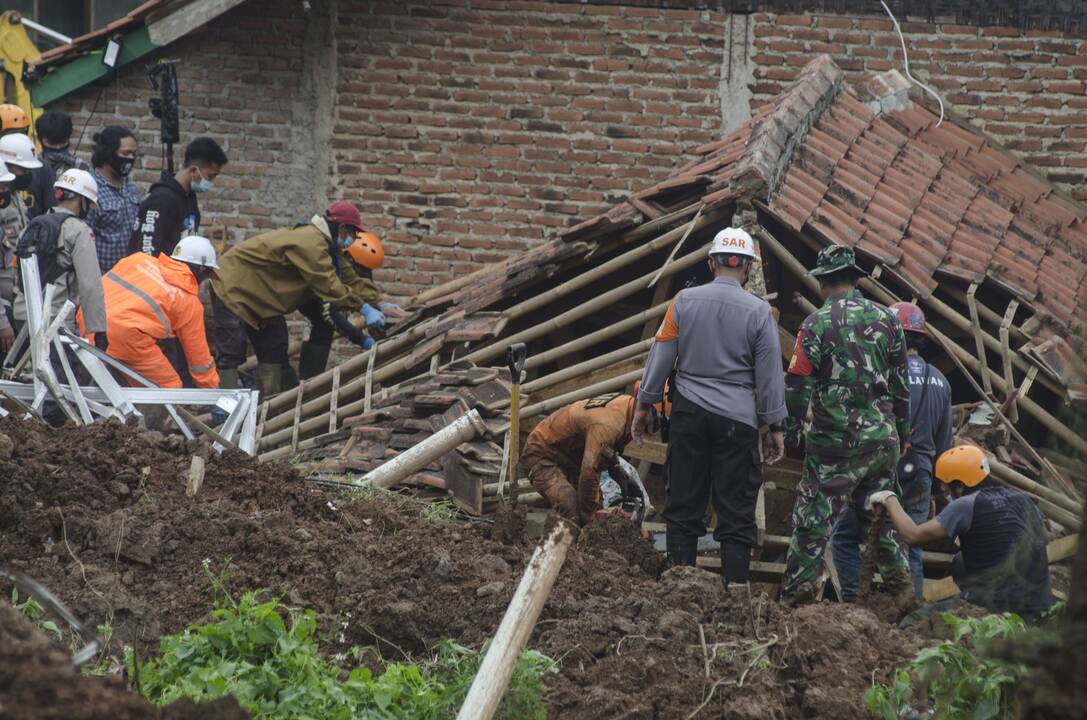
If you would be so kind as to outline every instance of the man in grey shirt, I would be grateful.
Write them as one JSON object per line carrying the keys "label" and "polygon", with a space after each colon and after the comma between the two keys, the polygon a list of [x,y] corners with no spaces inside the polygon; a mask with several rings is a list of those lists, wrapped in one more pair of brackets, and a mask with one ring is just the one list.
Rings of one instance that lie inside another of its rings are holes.
{"label": "man in grey shirt", "polygon": [[706,532],[703,516],[709,496],[718,518],[713,537],[721,544],[722,577],[726,586],[747,584],[751,549],[756,539],[755,504],[762,481],[758,427],[769,424],[767,463],[777,462],[785,452],[781,423],[787,414],[784,402],[784,379],[778,331],[768,303],[742,289],[757,259],[754,240],[741,228],[727,228],[716,234],[707,256],[715,280],[703,286],[682,290],[672,301],[655,338],[640,385],[632,428],[633,440],[641,444],[651,421],[650,406],[662,401],[666,379],[675,370],[666,471],[666,498],[663,516],[667,525],[667,551],[673,565],[695,565],[698,538]]}
{"label": "man in grey shirt", "polygon": [[[28,249],[37,256],[43,289],[51,283],[57,286],[50,314],[54,316],[68,299],[82,312],[83,335],[92,336],[95,343],[102,351],[107,347],[105,306],[101,275],[99,270],[93,234],[84,220],[96,201],[97,188],[89,172],[69,168],[54,185],[59,199],[58,205],[47,213],[32,220],[25,233],[29,233],[39,225],[56,227],[55,248],[32,247]],[[22,288],[18,288],[14,306],[14,317],[20,325],[26,322],[26,300]],[[79,325],[74,313],[67,318],[66,325],[70,330],[79,330]]]}

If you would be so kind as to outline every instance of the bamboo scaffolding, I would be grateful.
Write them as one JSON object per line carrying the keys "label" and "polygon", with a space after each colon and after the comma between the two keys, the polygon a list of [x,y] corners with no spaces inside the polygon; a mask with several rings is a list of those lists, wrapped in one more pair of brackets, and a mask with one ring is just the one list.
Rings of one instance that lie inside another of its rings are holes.
{"label": "bamboo scaffolding", "polygon": [[[1087,442],[1066,426],[1032,399],[1025,395],[1018,400],[1021,407],[1044,426],[1083,453],[1087,455]],[[817,281],[809,275],[801,263],[778,241],[763,228],[758,228],[757,234],[767,247],[804,285],[812,294],[819,295],[819,286]],[[934,338],[952,351],[954,355],[979,374],[983,371],[977,358],[959,346],[930,324],[929,328]],[[862,279],[860,286],[882,303],[891,304],[899,300],[870,279]],[[986,368],[994,385],[1003,392],[1007,392],[1003,378],[990,369]]]}
{"label": "bamboo scaffolding", "polygon": [[[647,244],[640,246],[580,275],[553,289],[511,307],[503,313],[511,321],[537,309],[569,293],[584,287],[613,271],[630,264],[673,241],[692,226],[702,227],[719,219],[720,212],[701,216],[697,223],[693,220],[665,233]],[[272,435],[265,434],[266,445],[271,446],[280,439],[274,432],[291,421],[282,411],[290,407],[294,390],[269,399],[269,416],[267,431],[273,431]],[[423,335],[427,329],[423,326],[416,326],[405,336],[396,336],[382,343],[382,349],[394,354]],[[629,234],[630,239],[635,239],[688,212],[696,214],[698,204],[689,207],[641,227]],[[364,353],[349,360],[340,366],[341,378],[352,377],[367,363],[368,353]],[[592,303],[559,316],[567,322],[571,322],[606,305],[598,298]],[[302,406],[301,412],[304,417],[329,405],[327,394],[323,394]],[[331,371],[311,378],[311,393],[323,390],[331,378]],[[694,264],[686,257],[668,267],[665,276],[670,276]],[[503,352],[507,344],[525,340],[515,335],[485,348],[498,348],[492,358]],[[639,290],[635,281],[615,290],[627,289],[625,293],[612,293],[611,298],[620,299]],[[341,386],[341,396],[349,394],[352,383]],[[375,374],[376,381],[390,377],[389,373],[382,374],[379,369]],[[463,358],[478,362],[473,353]],[[552,329],[536,333],[532,339]],[[531,329],[521,335],[533,334]]]}
{"label": "bamboo scaffolding", "polygon": [[[640,291],[645,290],[645,284],[657,271],[653,271],[604,293],[589,301],[556,316],[540,324],[470,353],[462,358],[480,364],[501,355],[508,344],[516,342],[529,342],[594,313],[601,309]],[[667,267],[663,276],[667,277],[683,271],[706,259],[702,252],[694,251],[676,260]]]}

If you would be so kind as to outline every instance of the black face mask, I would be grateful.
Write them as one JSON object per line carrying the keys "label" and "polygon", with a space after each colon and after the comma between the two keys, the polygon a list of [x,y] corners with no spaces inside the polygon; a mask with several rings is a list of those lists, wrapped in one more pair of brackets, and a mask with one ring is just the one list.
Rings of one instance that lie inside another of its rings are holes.
{"label": "black face mask", "polygon": [[78,214],[78,218],[85,221],[89,214],[91,208],[91,204],[85,200],[80,200],[80,211]]}
{"label": "black face mask", "polygon": [[125,178],[129,175],[133,167],[135,160],[132,158],[127,158],[115,155],[110,159],[110,165],[117,173],[120,177]]}
{"label": "black face mask", "polygon": [[28,172],[24,174],[16,176],[11,185],[13,189],[20,191],[25,191],[30,187],[33,179],[31,173]]}
{"label": "black face mask", "polygon": [[10,204],[11,198],[11,191],[0,191],[0,208],[6,208]]}

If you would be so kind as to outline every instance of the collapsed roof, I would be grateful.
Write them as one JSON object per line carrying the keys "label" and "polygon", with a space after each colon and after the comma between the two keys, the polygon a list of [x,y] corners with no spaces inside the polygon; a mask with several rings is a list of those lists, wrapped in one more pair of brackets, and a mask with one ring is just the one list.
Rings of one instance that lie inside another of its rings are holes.
{"label": "collapsed roof", "polygon": [[[1067,425],[1062,405],[1081,396],[1084,368],[1078,357],[1087,259],[1087,210],[1058,192],[1028,167],[968,125],[939,115],[910,95],[908,83],[894,70],[857,85],[844,82],[842,71],[826,56],[812,60],[791,86],[729,136],[694,150],[694,158],[665,180],[519,256],[418,295],[412,304],[415,315],[375,348],[265,403],[261,447],[265,457],[283,457],[314,446],[343,420],[378,406],[392,392],[404,402],[402,390],[447,368],[500,364],[508,343],[529,342],[526,419],[584,397],[629,386],[639,376],[658,320],[672,295],[685,284],[707,280],[703,250],[715,230],[732,223],[746,226],[762,241],[763,271],[752,290],[768,298],[780,316],[783,355],[791,351],[789,338],[819,295],[805,272],[819,248],[831,242],[854,246],[871,274],[861,287],[882,303],[915,297],[927,310],[934,335],[957,366],[947,366],[960,399],[977,389],[1000,403],[1013,418],[1020,408],[1036,427],[1087,455],[1087,443]],[[491,400],[487,412],[506,411],[508,399]]]}

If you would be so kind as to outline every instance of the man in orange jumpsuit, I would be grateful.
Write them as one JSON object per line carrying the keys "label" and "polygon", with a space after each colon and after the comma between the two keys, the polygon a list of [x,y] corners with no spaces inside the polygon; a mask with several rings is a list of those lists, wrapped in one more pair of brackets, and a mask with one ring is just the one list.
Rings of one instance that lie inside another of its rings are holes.
{"label": "man in orange jumpsuit", "polygon": [[188,236],[181,239],[171,255],[161,254],[156,257],[137,252],[123,258],[103,277],[109,344],[107,352],[161,387],[180,388],[183,382],[158,345],[159,340],[177,336],[196,386],[203,388],[217,388],[221,382],[205,336],[204,308],[198,297],[199,281],[217,269],[216,254],[210,242],[201,236]]}
{"label": "man in orange jumpsuit", "polygon": [[559,409],[535,427],[528,437],[521,461],[532,486],[545,497],[560,515],[580,525],[589,521],[602,507],[599,479],[602,472],[617,464],[617,457],[631,440],[630,428],[635,406],[635,399],[629,395],[614,393],[577,402]]}

